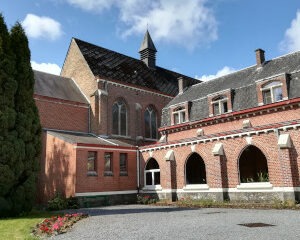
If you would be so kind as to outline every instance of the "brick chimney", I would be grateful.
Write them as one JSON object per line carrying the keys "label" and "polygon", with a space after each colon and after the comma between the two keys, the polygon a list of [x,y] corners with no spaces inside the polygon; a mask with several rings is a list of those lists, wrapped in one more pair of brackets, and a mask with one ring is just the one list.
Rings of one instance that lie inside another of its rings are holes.
{"label": "brick chimney", "polygon": [[182,77],[178,77],[178,88],[179,94],[182,94],[183,93],[185,88],[187,87],[187,83],[186,79],[185,79]]}
{"label": "brick chimney", "polygon": [[257,66],[262,66],[262,65],[265,61],[265,51],[261,49],[257,49],[255,50],[256,54],[256,60]]}

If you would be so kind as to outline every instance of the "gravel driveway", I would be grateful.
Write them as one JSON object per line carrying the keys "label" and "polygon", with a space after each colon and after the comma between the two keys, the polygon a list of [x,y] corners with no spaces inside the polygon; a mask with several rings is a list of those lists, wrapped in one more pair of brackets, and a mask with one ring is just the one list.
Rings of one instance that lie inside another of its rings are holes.
{"label": "gravel driveway", "polygon": [[[204,240],[216,239],[259,240],[257,239],[269,240],[285,240],[300,239],[300,211],[286,210],[255,210],[211,208],[201,209],[189,209],[170,207],[164,207],[140,205],[126,205],[87,209],[81,209],[77,212],[89,213],[90,217],[79,222],[67,233],[52,238],[55,239],[103,239],[107,240],[132,239],[150,240],[159,239],[206,239]],[[239,225],[251,223],[250,227]],[[258,227],[261,223],[273,226],[262,226]]]}

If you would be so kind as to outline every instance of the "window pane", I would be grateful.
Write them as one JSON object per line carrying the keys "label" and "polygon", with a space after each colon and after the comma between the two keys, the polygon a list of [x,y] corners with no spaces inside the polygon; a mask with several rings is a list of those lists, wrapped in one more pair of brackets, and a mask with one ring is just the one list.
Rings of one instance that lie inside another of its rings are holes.
{"label": "window pane", "polygon": [[263,96],[264,104],[267,104],[272,103],[271,92],[270,90],[265,90],[267,91],[263,91]]}
{"label": "window pane", "polygon": [[145,121],[145,136],[146,138],[150,138],[151,137],[150,133],[151,135],[150,130],[150,113],[148,109],[145,111],[144,117]]}
{"label": "window pane", "polygon": [[227,102],[223,102],[222,105],[222,113],[224,113],[228,112]]}
{"label": "window pane", "polygon": [[281,84],[281,82],[279,81],[273,81],[263,86],[263,88],[267,88]]}
{"label": "window pane", "polygon": [[175,114],[174,115],[174,124],[178,124],[179,122],[179,114],[177,113]]}
{"label": "window pane", "polygon": [[98,153],[94,152],[88,152],[88,157],[87,170],[90,171],[96,171],[95,165],[96,159],[96,154]]}
{"label": "window pane", "polygon": [[126,136],[127,134],[126,125],[127,127],[127,120],[126,107],[124,103],[121,105],[120,112],[120,119],[121,117],[120,128],[121,126],[120,133],[121,135]]}
{"label": "window pane", "polygon": [[181,121],[180,122],[182,123],[186,121],[185,118],[185,112],[181,112],[181,120],[180,118]]}
{"label": "window pane", "polygon": [[157,137],[157,124],[156,126],[157,122],[156,113],[155,111],[152,111],[151,116],[151,137],[152,139],[156,139]]}
{"label": "window pane", "polygon": [[127,172],[127,153],[120,153],[120,172]]}
{"label": "window pane", "polygon": [[119,114],[119,107],[117,103],[115,103],[112,108],[113,125],[112,130],[113,134],[119,134],[118,130]]}
{"label": "window pane", "polygon": [[104,171],[111,172],[112,172],[112,153],[105,153],[105,164]]}
{"label": "window pane", "polygon": [[275,97],[275,102],[282,100],[283,96],[282,95],[282,88],[281,87],[277,87],[273,89],[274,99]]}
{"label": "window pane", "polygon": [[156,185],[160,185],[160,172],[154,172],[154,184]]}
{"label": "window pane", "polygon": [[219,103],[214,103],[213,105],[213,109],[214,115],[216,115],[220,114],[219,109]]}
{"label": "window pane", "polygon": [[146,185],[152,185],[152,173],[151,172],[147,172],[146,175]]}

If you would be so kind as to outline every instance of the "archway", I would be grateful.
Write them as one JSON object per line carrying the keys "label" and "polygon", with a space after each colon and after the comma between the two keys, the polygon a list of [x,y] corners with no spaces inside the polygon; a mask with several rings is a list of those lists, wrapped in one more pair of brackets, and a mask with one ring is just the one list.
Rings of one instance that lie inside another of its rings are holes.
{"label": "archway", "polygon": [[206,175],[205,164],[203,160],[199,154],[195,153],[194,153],[190,155],[186,162],[185,172],[186,178],[186,184],[206,184]]}
{"label": "archway", "polygon": [[239,163],[240,181],[241,183],[258,182],[269,182],[268,169],[267,160],[265,156],[261,150],[255,146],[251,145],[248,145],[242,152],[239,158]]}

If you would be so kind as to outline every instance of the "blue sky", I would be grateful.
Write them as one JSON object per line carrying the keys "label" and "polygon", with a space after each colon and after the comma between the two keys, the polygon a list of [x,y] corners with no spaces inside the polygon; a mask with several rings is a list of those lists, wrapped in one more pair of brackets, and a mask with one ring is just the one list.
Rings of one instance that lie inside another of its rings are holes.
{"label": "blue sky", "polygon": [[63,64],[72,36],[86,41],[124,54],[139,59],[138,51],[148,24],[148,28],[157,49],[157,65],[194,77],[200,78],[204,80],[250,66],[255,64],[255,49],[260,48],[266,50],[266,60],[295,51],[300,50],[300,0],[162,0],[1,0],[0,9],[9,28],[18,20],[22,23],[30,42],[32,64],[34,68],[58,74]]}

